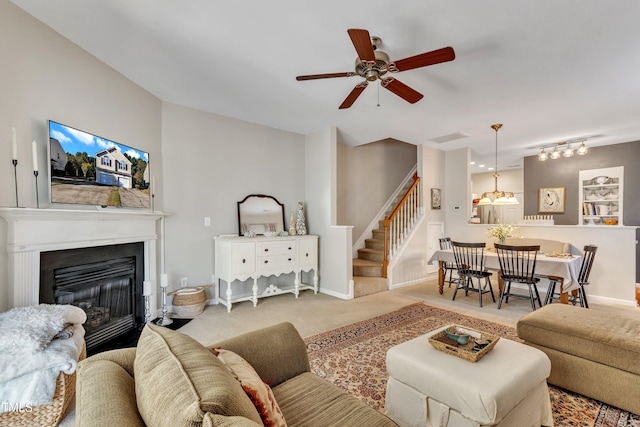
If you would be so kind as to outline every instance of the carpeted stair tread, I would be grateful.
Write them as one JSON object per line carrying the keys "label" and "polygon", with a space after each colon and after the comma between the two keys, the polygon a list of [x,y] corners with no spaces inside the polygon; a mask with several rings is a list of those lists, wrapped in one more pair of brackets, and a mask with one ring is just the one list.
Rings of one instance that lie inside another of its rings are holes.
{"label": "carpeted stair tread", "polygon": [[388,279],[381,277],[353,276],[354,284],[354,298],[356,298],[381,292],[388,290]]}
{"label": "carpeted stair tread", "polygon": [[382,277],[382,262],[368,260],[356,258],[357,259],[353,259],[353,274],[355,278],[355,276],[376,277]]}
{"label": "carpeted stair tread", "polygon": [[380,250],[373,249],[367,248],[358,249],[358,259],[368,260],[373,261],[382,262],[384,258],[384,252]]}

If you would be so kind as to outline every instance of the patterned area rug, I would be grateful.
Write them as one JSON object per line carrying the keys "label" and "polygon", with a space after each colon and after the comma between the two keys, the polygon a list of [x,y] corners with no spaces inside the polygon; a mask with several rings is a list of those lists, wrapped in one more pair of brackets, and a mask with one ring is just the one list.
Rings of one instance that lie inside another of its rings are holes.
{"label": "patterned area rug", "polygon": [[[387,314],[322,333],[305,339],[307,346],[312,372],[332,382],[376,409],[383,412],[387,377],[385,358],[387,350],[393,346],[417,337],[441,326],[455,323],[519,342],[515,329],[495,323],[467,316],[421,303],[417,303]],[[600,402],[550,385],[550,392],[555,426],[606,427],[640,427],[640,416],[607,405]]]}

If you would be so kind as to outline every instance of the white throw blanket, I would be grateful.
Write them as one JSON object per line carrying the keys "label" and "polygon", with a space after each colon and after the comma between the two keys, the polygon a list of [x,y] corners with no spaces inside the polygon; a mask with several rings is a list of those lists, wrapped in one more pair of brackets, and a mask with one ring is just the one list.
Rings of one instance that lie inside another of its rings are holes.
{"label": "white throw blanket", "polygon": [[[34,406],[51,402],[55,391],[57,377],[61,371],[67,374],[74,373],[84,342],[84,329],[82,325],[86,320],[86,314],[82,309],[69,305],[52,305],[42,304],[38,306],[16,308],[4,313],[0,313],[0,401],[24,406]],[[66,339],[54,339],[52,338],[68,324],[73,324],[73,337]],[[11,409],[6,405],[0,405],[0,412]]]}

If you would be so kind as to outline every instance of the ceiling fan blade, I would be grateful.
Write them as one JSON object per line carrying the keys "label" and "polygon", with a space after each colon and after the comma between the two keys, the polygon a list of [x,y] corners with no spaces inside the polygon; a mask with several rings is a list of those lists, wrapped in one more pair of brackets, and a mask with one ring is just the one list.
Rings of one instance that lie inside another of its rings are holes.
{"label": "ceiling fan blade", "polygon": [[403,83],[391,77],[381,79],[381,83],[382,87],[387,89],[412,104],[416,103],[418,101],[423,98],[423,95]]}
{"label": "ceiling fan blade", "polygon": [[446,47],[440,49],[425,53],[392,62],[389,65],[389,71],[395,72],[409,70],[422,67],[436,64],[451,61],[455,59],[455,53],[452,47]]}
{"label": "ceiling fan blade", "polygon": [[370,36],[368,31],[364,29],[348,29],[348,33],[356,50],[359,57],[361,61],[376,61],[375,55],[372,44]]}
{"label": "ceiling fan blade", "polygon": [[343,102],[339,107],[339,109],[345,109],[351,107],[356,100],[368,85],[368,83],[365,79],[365,81],[358,83]]}
{"label": "ceiling fan blade", "polygon": [[331,73],[321,74],[307,75],[297,76],[296,79],[298,81],[310,80],[319,79],[331,78],[344,77],[350,77],[356,75],[356,73],[354,72],[341,72],[339,73]]}

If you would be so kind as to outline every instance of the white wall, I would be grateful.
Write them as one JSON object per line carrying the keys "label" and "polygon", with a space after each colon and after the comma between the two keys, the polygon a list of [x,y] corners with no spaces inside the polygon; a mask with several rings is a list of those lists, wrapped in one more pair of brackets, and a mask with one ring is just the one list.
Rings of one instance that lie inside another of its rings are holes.
{"label": "white wall", "polygon": [[[287,228],[290,212],[295,210],[299,201],[305,201],[305,136],[168,103],[162,103],[162,131],[164,164],[162,185],[157,185],[165,200],[164,207],[169,216],[165,219],[165,269],[173,286],[180,284],[180,277],[187,277],[191,286],[211,283],[213,271],[213,236],[221,234],[238,234],[237,203],[249,194],[266,194],[274,197],[285,206],[285,220]],[[314,225],[309,218],[307,226],[310,234],[314,233]],[[204,226],[204,217],[211,217],[211,227]]]}
{"label": "white wall", "polygon": [[330,127],[306,136],[305,147],[305,159],[306,177],[305,190],[307,197],[308,226],[310,234],[319,234],[320,291],[341,298],[353,298],[351,246],[351,226],[336,226],[337,216],[337,131],[335,127]]}
{"label": "white wall", "polygon": [[[14,171],[11,162],[11,129],[15,126],[18,140],[18,155],[17,178],[20,207],[36,207],[35,182],[32,167],[31,142],[36,139],[40,171],[38,188],[41,208],[49,207],[49,163],[47,159],[48,131],[47,120],[51,119],[145,151],[150,152],[150,167],[154,175],[162,166],[161,143],[161,104],[158,99],[15,6],[10,1],[1,1],[0,6],[0,56],[2,60],[0,75],[0,207],[15,207]],[[0,282],[6,283],[6,247],[0,244]],[[7,294],[0,285],[0,310],[6,309]],[[0,242],[6,242],[6,224],[0,220]],[[159,206],[163,203],[160,196],[156,201]]]}

